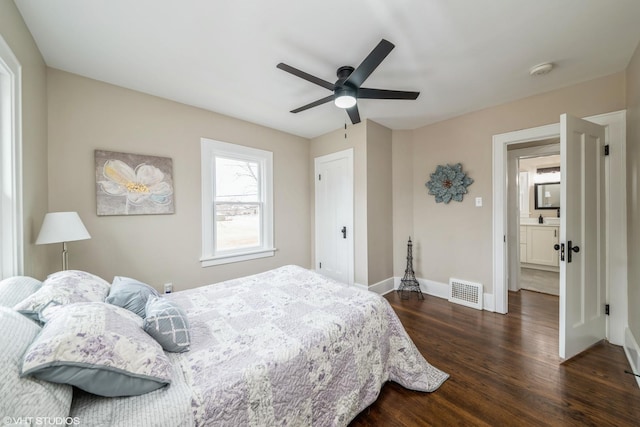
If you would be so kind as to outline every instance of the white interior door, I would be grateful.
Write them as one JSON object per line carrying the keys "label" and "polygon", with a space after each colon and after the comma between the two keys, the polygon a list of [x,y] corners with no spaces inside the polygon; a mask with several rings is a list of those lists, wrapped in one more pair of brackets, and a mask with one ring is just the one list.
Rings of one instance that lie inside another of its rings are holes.
{"label": "white interior door", "polygon": [[354,204],[353,199],[353,149],[315,158],[315,222],[316,226],[315,237],[316,256],[315,266],[317,272],[347,284],[353,284],[354,280],[353,219]]}
{"label": "white interior door", "polygon": [[606,337],[605,300],[606,302],[605,201],[604,147],[605,140],[604,127],[593,123],[563,114],[561,118],[561,206],[563,211],[560,222],[560,310],[559,341],[560,357],[566,360],[576,355]]}

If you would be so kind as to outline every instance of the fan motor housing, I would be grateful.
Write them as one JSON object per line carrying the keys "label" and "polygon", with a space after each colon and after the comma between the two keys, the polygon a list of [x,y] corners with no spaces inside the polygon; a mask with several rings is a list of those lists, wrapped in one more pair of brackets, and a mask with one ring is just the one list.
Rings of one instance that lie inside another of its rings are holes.
{"label": "fan motor housing", "polygon": [[337,69],[337,77],[341,80],[346,80],[351,74],[354,70],[354,67],[348,66],[343,66]]}

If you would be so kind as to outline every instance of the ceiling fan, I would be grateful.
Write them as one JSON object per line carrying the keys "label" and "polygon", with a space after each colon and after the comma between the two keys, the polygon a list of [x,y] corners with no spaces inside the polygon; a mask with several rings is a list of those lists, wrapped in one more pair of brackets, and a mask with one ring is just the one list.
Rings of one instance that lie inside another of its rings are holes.
{"label": "ceiling fan", "polygon": [[290,111],[296,113],[333,101],[337,107],[346,109],[352,123],[355,124],[361,122],[356,99],[390,99],[415,100],[420,93],[416,92],[366,88],[360,86],[396,46],[383,38],[380,43],[375,47],[357,68],[349,66],[343,66],[337,69],[338,80],[334,83],[322,79],[283,63],[279,63],[276,67],[296,76],[330,90],[333,94]]}

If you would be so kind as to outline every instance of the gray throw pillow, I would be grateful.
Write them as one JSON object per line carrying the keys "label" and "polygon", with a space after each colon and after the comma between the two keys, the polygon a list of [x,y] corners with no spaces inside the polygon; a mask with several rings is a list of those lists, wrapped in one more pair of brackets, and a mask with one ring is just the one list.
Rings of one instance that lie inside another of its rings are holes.
{"label": "gray throw pillow", "polygon": [[146,316],[143,327],[146,332],[150,335],[162,346],[165,351],[174,352],[184,352],[189,350],[190,342],[189,323],[185,311],[175,302],[159,297],[150,297],[146,306]]}
{"label": "gray throw pillow", "polygon": [[108,296],[106,302],[126,309],[138,315],[143,318],[145,317],[145,306],[150,296],[159,296],[159,293],[152,287],[142,282],[128,277],[115,276]]}

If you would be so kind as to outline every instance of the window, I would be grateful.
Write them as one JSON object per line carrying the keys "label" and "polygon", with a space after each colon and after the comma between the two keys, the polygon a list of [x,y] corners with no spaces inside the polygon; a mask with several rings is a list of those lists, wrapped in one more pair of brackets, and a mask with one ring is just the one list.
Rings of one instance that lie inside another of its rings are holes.
{"label": "window", "polygon": [[0,278],[22,274],[23,268],[23,241],[21,187],[21,109],[20,102],[21,68],[18,61],[4,40],[0,35],[0,186],[1,190],[0,205]]}
{"label": "window", "polygon": [[227,263],[242,261],[274,255],[273,239],[272,172],[272,152],[201,138],[202,180],[202,215],[203,251],[201,262],[203,267]]}

